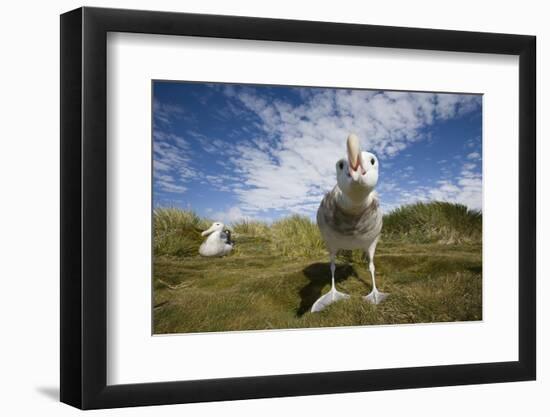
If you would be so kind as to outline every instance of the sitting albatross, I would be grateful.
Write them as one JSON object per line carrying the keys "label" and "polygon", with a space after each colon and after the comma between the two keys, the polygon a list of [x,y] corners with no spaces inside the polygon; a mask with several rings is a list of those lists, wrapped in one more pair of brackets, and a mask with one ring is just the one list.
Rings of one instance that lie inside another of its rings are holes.
{"label": "sitting albatross", "polygon": [[373,261],[376,247],[381,231],[383,217],[377,194],[374,190],[378,180],[378,161],[375,155],[368,152],[361,152],[358,137],[354,134],[350,134],[347,140],[347,158],[340,159],[336,164],[337,185],[323,199],[317,212],[317,223],[330,255],[332,282],[331,290],[316,301],[313,305],[311,311],[317,312],[322,310],[332,303],[342,299],[348,299],[350,296],[336,290],[334,277],[335,269],[335,260],[338,249],[363,249],[369,258],[369,268],[372,280],[372,291],[362,299],[375,305],[381,302],[389,295],[378,291],[375,280],[375,269]]}
{"label": "sitting albatross", "polygon": [[230,235],[228,240],[228,236],[224,230],[224,224],[220,222],[216,222],[211,225],[211,227],[200,234],[203,236],[208,236],[205,242],[202,243],[199,249],[199,254],[206,257],[225,256],[233,249],[233,242],[230,241]]}

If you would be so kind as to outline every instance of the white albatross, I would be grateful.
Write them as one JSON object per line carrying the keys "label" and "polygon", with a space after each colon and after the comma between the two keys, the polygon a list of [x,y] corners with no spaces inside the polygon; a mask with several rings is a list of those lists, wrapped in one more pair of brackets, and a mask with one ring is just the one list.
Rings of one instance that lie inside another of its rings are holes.
{"label": "white albatross", "polygon": [[233,245],[224,230],[224,224],[220,222],[216,222],[211,225],[211,227],[200,234],[203,236],[209,236],[201,245],[199,249],[200,255],[207,257],[225,256],[233,249]]}
{"label": "white albatross", "polygon": [[374,189],[378,181],[378,160],[374,154],[367,152],[361,152],[357,135],[350,134],[347,140],[347,158],[340,159],[336,164],[336,171],[337,183],[331,192],[327,193],[323,199],[317,212],[317,223],[330,255],[330,267],[332,278],[331,290],[316,301],[311,308],[312,313],[320,311],[336,301],[349,298],[349,295],[336,290],[334,276],[336,267],[335,262],[337,251],[341,249],[363,249],[368,256],[369,260],[369,269],[372,280],[372,291],[362,298],[366,301],[375,304],[382,302],[388,295],[377,290],[375,278],[375,267],[373,261],[376,247],[382,228],[382,213],[377,194]]}

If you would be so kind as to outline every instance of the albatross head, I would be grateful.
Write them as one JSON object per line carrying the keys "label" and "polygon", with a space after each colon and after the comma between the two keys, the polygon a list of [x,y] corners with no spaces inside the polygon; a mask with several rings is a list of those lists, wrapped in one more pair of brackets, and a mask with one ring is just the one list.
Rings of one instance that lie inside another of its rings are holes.
{"label": "albatross head", "polygon": [[347,157],[340,160],[336,163],[337,181],[338,185],[342,192],[352,200],[363,200],[375,187],[378,180],[378,159],[374,154],[367,152],[361,151],[358,137],[352,133],[347,140]]}
{"label": "albatross head", "polygon": [[214,232],[219,232],[223,231],[224,227],[225,227],[223,223],[219,222],[216,222],[212,224],[210,228],[206,230],[201,233],[202,236],[206,236],[211,234]]}

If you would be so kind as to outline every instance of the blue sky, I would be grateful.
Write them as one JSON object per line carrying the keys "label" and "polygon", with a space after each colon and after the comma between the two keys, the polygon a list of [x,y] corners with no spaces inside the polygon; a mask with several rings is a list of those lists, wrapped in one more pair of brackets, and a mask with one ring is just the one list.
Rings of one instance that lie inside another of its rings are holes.
{"label": "blue sky", "polygon": [[345,142],[349,133],[354,132],[360,138],[362,149],[375,153],[380,161],[378,190],[384,211],[412,202],[437,200],[463,203],[473,209],[481,209],[482,199],[481,157],[482,153],[482,97],[477,95],[292,87],[153,81],[153,207],[179,207],[193,210],[202,216],[228,223],[246,218],[271,221],[295,213],[313,217],[323,195],[335,185],[335,162],[345,156]]}

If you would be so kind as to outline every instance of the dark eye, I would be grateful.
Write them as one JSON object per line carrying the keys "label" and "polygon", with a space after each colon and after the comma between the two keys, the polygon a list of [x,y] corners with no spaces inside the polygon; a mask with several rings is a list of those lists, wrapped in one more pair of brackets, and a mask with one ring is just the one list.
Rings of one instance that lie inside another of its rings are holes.
{"label": "dark eye", "polygon": [[340,161],[338,165],[340,170],[342,170],[344,165],[343,161]]}
{"label": "dark eye", "polygon": [[371,158],[371,165],[374,165],[375,163],[375,159],[373,158]]}

